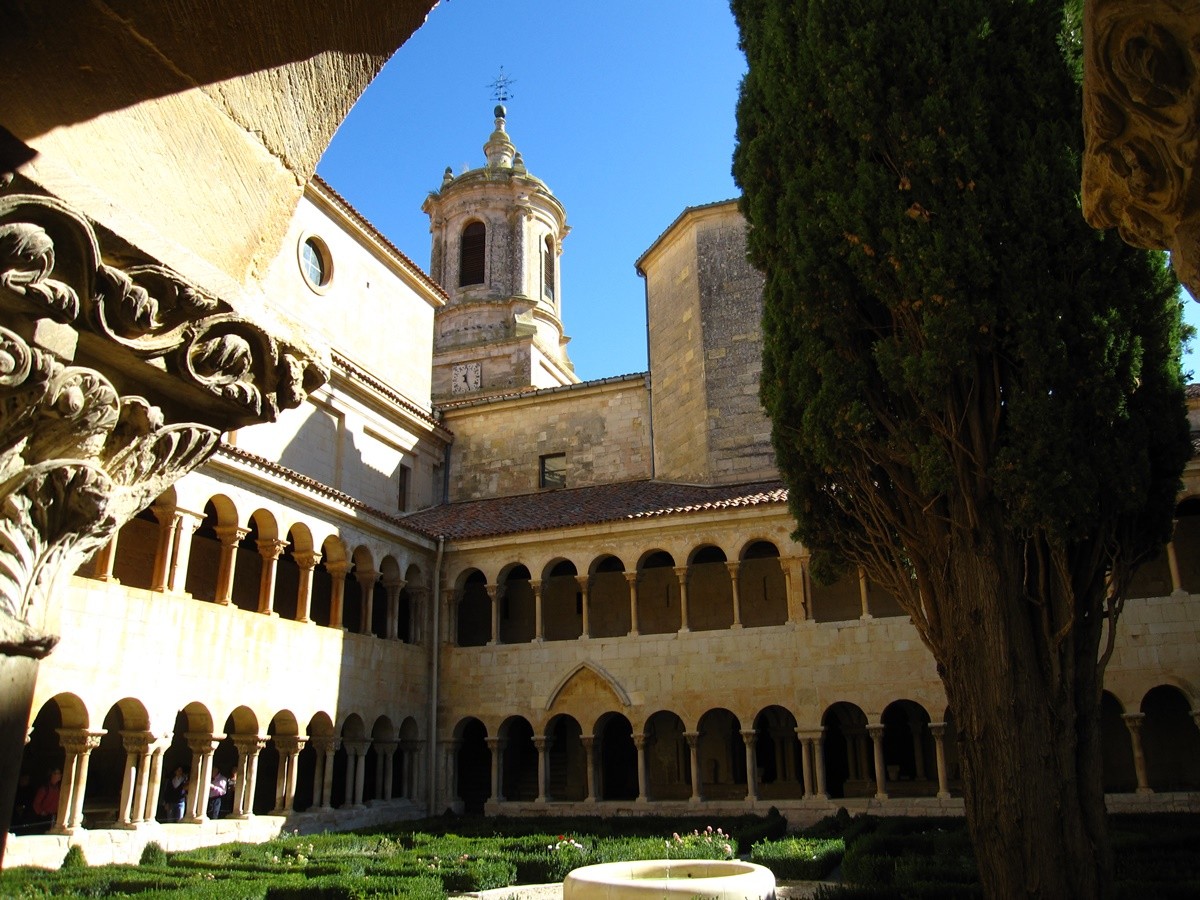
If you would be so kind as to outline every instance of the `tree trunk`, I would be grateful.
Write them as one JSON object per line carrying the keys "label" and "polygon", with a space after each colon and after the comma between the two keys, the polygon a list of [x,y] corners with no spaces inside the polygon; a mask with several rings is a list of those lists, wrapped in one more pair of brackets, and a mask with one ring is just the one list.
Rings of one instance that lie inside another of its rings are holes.
{"label": "tree trunk", "polygon": [[944,580],[933,589],[945,591],[945,601],[937,603],[943,619],[934,650],[956,725],[963,771],[966,815],[985,895],[994,898],[1099,898],[1111,892],[1111,860],[1105,816],[1099,735],[1100,671],[1097,663],[1103,583],[1092,577],[1082,588],[1053,573],[1070,571],[1044,541],[1017,541],[995,528],[993,540],[952,539]]}

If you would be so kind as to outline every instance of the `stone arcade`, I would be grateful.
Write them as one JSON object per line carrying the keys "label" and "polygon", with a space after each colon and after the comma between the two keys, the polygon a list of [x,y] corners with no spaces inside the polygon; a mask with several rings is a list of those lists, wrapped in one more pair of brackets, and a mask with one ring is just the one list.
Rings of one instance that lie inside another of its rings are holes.
{"label": "stone arcade", "polygon": [[[53,4],[19,4],[16,28],[1,40],[0,122],[17,137],[12,183],[0,192],[0,279],[5,369],[5,718],[28,737],[0,773],[11,792],[19,769],[36,785],[53,766],[64,770],[59,806],[47,833],[9,838],[4,864],[60,862],[67,843],[83,843],[90,862],[136,858],[147,839],[173,849],[278,832],[369,825],[451,808],[495,814],[781,810],[800,823],[842,806],[888,813],[961,811],[952,717],[928,653],[890,597],[862,577],[822,587],[809,579],[805,549],[795,543],[758,396],[760,277],[744,262],[743,225],[733,201],[686,209],[636,262],[647,286],[650,371],[579,383],[563,335],[565,208],[520,156],[499,108],[480,168],[447,177],[425,204],[434,236],[430,278],[311,172],[346,107],[431,3],[373,5],[277,41],[257,4],[222,4],[223,35],[174,32],[169,11],[132,23],[95,12],[75,19]],[[1107,676],[1103,728],[1111,808],[1200,808],[1200,468],[1188,466],[1173,544],[1138,576]],[[112,38],[170,72],[146,82],[133,65],[104,93],[89,81],[89,66],[112,60]],[[340,103],[285,121],[271,106],[289,72]],[[177,766],[190,775],[182,822],[164,822],[160,792]],[[209,821],[206,790],[215,769],[236,776],[221,819]],[[225,60],[191,58],[218,39],[233,43]],[[118,165],[130,152],[164,160],[159,168]],[[198,197],[190,172],[224,173]],[[58,34],[57,55],[35,36]]]}

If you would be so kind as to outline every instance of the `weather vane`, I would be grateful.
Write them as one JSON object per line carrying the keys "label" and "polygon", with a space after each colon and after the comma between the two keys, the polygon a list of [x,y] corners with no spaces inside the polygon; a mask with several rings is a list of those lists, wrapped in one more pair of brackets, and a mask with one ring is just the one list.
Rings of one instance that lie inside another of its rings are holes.
{"label": "weather vane", "polygon": [[492,90],[492,95],[495,100],[502,103],[507,102],[515,96],[510,89],[516,83],[516,79],[511,78],[505,74],[503,65],[501,66],[499,75],[489,86]]}

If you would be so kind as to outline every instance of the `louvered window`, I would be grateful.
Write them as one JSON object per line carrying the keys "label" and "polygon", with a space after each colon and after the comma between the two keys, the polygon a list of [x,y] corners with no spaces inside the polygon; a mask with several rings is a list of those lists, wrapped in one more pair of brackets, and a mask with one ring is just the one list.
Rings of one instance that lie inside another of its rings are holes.
{"label": "louvered window", "polygon": [[485,280],[485,264],[486,230],[484,224],[476,221],[468,224],[462,233],[460,255],[459,286],[483,284]]}
{"label": "louvered window", "polygon": [[543,259],[543,293],[548,298],[553,299],[555,295],[555,252],[553,240],[549,236],[544,240]]}

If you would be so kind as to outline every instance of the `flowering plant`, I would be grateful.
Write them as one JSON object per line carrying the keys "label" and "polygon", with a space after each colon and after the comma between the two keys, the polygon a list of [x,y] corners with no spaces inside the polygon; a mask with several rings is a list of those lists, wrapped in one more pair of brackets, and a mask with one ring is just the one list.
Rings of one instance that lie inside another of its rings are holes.
{"label": "flowering plant", "polygon": [[673,833],[671,838],[665,842],[667,858],[690,858],[731,859],[734,855],[733,839],[720,828],[714,829],[709,825],[703,832],[695,830],[690,834]]}
{"label": "flowering plant", "polygon": [[583,855],[587,853],[586,848],[580,843],[572,838],[563,835],[559,835],[559,839],[555,844],[548,845],[548,849],[556,853],[576,853]]}

